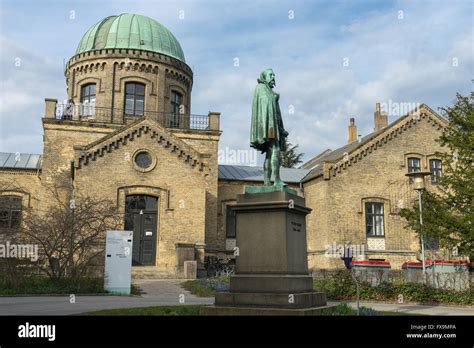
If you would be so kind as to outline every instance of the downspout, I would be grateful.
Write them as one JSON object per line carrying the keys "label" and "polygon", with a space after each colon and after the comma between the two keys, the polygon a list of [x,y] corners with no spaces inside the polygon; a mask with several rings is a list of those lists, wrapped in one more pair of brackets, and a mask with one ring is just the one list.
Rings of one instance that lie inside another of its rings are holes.
{"label": "downspout", "polygon": [[115,85],[116,67],[117,64],[119,64],[115,62],[113,66],[112,84],[112,88],[111,105],[111,123],[114,123],[114,107],[115,93],[114,95]]}

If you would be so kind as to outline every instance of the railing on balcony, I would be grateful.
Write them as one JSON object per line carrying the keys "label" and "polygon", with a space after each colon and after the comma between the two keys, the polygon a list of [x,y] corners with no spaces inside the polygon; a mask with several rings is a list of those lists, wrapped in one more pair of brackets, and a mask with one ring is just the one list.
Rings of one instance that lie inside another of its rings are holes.
{"label": "railing on balcony", "polygon": [[125,124],[132,122],[140,117],[147,116],[155,120],[167,128],[198,130],[210,130],[211,128],[209,115],[181,114],[145,111],[132,114],[127,113],[124,109],[97,107],[93,104],[82,104],[78,105],[70,104],[56,104],[55,113],[56,120],[76,120],[102,123]]}

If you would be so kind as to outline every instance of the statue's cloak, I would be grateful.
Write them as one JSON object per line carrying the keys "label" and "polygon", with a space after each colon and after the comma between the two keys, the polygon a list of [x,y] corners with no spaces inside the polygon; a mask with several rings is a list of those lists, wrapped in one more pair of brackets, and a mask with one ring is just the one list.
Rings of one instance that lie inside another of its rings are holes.
{"label": "statue's cloak", "polygon": [[267,151],[270,142],[274,141],[281,150],[284,150],[284,129],[279,104],[279,94],[275,93],[262,78],[260,78],[256,87],[253,100],[252,116],[250,142],[250,146],[263,152]]}

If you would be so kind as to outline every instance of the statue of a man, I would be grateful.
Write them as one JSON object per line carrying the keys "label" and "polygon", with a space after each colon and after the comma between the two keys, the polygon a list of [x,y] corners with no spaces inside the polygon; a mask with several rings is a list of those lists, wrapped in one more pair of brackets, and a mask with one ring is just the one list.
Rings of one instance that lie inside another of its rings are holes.
{"label": "statue of a man", "polygon": [[288,132],[284,128],[279,105],[279,94],[273,91],[275,84],[275,75],[272,69],[267,69],[261,72],[254,94],[253,103],[251,129],[250,146],[265,153],[264,172],[264,185],[268,186],[271,185],[271,177],[273,172],[274,181],[273,185],[279,190],[283,189],[287,184],[282,181],[280,177],[280,151],[285,151],[285,143],[284,138],[288,137]]}

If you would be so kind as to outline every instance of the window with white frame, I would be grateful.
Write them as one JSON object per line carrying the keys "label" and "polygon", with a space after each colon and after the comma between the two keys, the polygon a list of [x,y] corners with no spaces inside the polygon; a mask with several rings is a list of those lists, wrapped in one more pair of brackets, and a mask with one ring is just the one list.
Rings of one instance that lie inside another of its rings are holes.
{"label": "window with white frame", "polygon": [[439,179],[442,175],[442,164],[441,160],[437,159],[432,159],[429,161],[430,165],[431,179],[431,183],[438,183],[439,181]]}
{"label": "window with white frame", "polygon": [[[407,159],[407,163],[408,173],[420,172],[421,170],[421,162],[419,158],[413,157],[411,157]],[[410,183],[412,183],[414,178],[410,177],[409,180]]]}
{"label": "window with white frame", "polygon": [[367,236],[384,237],[384,204],[377,202],[366,202],[365,205],[366,232]]}

